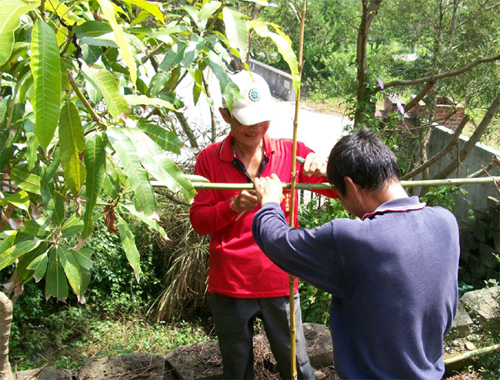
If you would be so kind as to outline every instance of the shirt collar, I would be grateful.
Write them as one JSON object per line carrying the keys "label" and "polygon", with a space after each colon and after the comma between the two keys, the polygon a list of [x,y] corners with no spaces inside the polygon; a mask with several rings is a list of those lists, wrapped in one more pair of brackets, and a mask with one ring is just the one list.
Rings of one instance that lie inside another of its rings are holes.
{"label": "shirt collar", "polygon": [[370,213],[365,214],[362,218],[362,220],[374,218],[377,215],[392,212],[404,212],[417,210],[422,209],[426,206],[426,202],[420,202],[418,196],[412,196],[407,198],[399,198],[391,200],[382,204],[374,211]]}
{"label": "shirt collar", "polygon": [[[234,138],[231,132],[223,141],[219,151],[219,158],[223,161],[232,162],[234,155],[232,144]],[[275,149],[275,144],[274,140],[269,137],[266,133],[263,138],[264,146],[264,150],[265,154],[269,157],[274,153]]]}

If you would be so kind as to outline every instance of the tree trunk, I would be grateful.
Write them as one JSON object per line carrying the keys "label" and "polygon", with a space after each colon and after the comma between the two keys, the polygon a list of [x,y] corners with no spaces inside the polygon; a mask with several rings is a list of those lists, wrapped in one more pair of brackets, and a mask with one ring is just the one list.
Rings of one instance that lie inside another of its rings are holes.
{"label": "tree trunk", "polygon": [[190,143],[192,148],[199,148],[196,137],[187,120],[183,113],[178,111],[174,111],[175,114],[178,120]]}
{"label": "tree trunk", "polygon": [[368,5],[368,0],[362,0],[362,4],[363,8],[361,22],[358,32],[357,47],[357,62],[358,66],[357,73],[357,80],[358,84],[357,95],[357,105],[354,118],[354,124],[358,125],[363,123],[365,114],[370,111],[370,93],[367,87],[369,80],[367,54],[367,41],[371,24],[383,0],[371,0]]}
{"label": "tree trunk", "polygon": [[14,379],[9,361],[8,355],[9,339],[12,319],[13,311],[13,305],[10,299],[2,292],[0,292],[0,379],[5,380],[12,380]]}
{"label": "tree trunk", "polygon": [[[211,119],[211,142],[213,143],[216,141],[217,135],[216,120],[213,107],[211,106],[209,107]],[[202,72],[202,77],[203,85],[204,85],[207,97],[212,101],[212,97],[210,89],[208,83],[205,79],[205,78]]]}

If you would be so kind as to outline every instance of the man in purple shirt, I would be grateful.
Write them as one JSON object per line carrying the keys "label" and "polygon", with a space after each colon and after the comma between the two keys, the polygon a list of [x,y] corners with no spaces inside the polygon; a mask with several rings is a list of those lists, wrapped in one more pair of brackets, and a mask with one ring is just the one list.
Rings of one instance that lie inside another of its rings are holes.
{"label": "man in purple shirt", "polygon": [[253,237],[264,253],[280,268],[333,295],[329,321],[334,349],[335,369],[340,378],[441,379],[444,373],[444,364],[442,358],[444,336],[452,326],[457,307],[458,291],[459,232],[455,217],[448,211],[440,207],[428,207],[415,196],[408,197],[399,180],[399,170],[395,155],[372,132],[362,130],[341,138],[331,151],[327,168],[328,180],[337,190],[339,198],[346,209],[360,219],[337,219],[315,229],[297,229],[289,227],[279,206],[282,195],[282,183],[274,176],[254,179],[257,195],[262,207],[253,220]]}

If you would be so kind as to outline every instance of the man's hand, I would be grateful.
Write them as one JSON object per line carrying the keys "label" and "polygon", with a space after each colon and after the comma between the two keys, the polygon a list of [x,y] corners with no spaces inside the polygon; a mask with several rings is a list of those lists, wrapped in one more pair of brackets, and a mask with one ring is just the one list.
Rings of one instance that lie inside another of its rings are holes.
{"label": "man's hand", "polygon": [[249,211],[254,209],[258,206],[259,202],[257,198],[255,190],[242,190],[237,196],[231,199],[231,209],[236,212]]}
{"label": "man's hand", "polygon": [[273,202],[280,204],[283,199],[283,193],[282,184],[280,180],[276,174],[272,174],[271,177],[255,178],[253,182],[255,187],[257,199],[262,204]]}
{"label": "man's hand", "polygon": [[306,156],[305,161],[303,165],[303,173],[309,177],[313,175],[320,176],[326,176],[327,166],[327,161],[324,157],[320,156],[315,153],[311,152]]}

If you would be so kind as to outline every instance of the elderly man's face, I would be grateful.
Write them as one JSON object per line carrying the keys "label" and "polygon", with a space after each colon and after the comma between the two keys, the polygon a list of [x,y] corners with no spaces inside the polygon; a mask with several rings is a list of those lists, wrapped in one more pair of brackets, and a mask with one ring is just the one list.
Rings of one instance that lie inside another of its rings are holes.
{"label": "elderly man's face", "polygon": [[263,122],[248,126],[240,124],[235,117],[231,115],[230,124],[233,135],[235,140],[242,145],[248,147],[253,147],[259,145],[267,131],[269,127],[270,123],[269,121]]}

